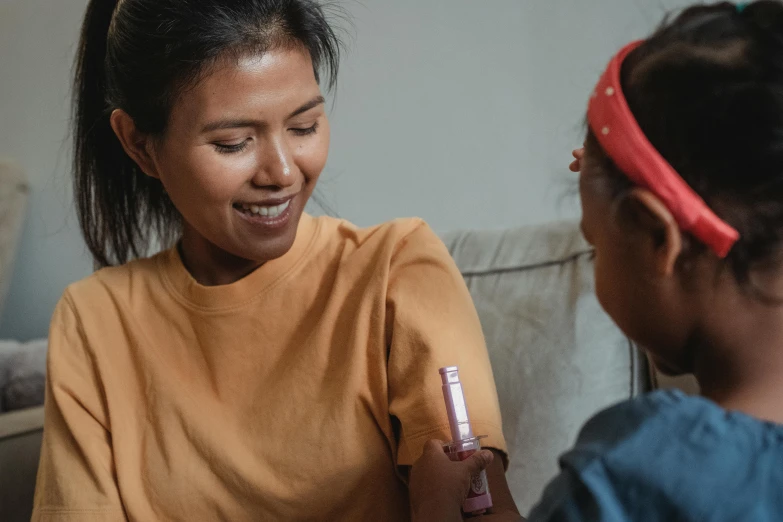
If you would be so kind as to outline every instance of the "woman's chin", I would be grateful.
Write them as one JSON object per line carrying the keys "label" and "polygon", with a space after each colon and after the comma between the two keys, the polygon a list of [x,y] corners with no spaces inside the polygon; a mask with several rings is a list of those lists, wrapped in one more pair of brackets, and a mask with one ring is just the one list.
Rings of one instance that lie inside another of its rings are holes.
{"label": "woman's chin", "polygon": [[244,216],[238,217],[241,223],[238,228],[241,232],[233,243],[235,247],[231,250],[239,257],[257,262],[261,264],[284,256],[292,247],[296,238],[299,223],[302,213],[295,210],[281,217],[282,219],[270,226],[270,220],[265,220]]}
{"label": "woman's chin", "polygon": [[293,245],[296,236],[294,232],[293,237],[284,236],[255,241],[253,245],[245,245],[236,252],[237,257],[251,261],[258,265],[266,263],[282,257],[290,251]]}

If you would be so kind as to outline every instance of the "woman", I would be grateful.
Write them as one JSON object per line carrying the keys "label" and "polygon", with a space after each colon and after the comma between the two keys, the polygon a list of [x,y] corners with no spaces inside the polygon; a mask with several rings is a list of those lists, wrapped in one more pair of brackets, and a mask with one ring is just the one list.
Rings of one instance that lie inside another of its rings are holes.
{"label": "woman", "polygon": [[[402,220],[363,230],[336,219],[311,217],[303,212],[328,156],[329,130],[319,79],[334,85],[340,45],[320,6],[312,0],[121,0],[92,0],[85,16],[75,80],[75,190],[80,220],[88,247],[103,269],[66,289],[51,325],[45,431],[33,520],[407,520],[410,514],[405,476],[428,438],[449,436],[437,368],[460,365],[475,427],[497,453],[505,450],[496,393],[480,326],[467,289],[442,243],[421,220]],[[498,510],[514,513],[499,457],[489,475]],[[144,259],[157,240],[176,246]]]}

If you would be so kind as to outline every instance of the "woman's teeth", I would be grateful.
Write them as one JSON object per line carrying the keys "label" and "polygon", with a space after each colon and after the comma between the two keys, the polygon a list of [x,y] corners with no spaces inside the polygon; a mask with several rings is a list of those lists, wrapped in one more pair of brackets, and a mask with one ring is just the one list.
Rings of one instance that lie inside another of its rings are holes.
{"label": "woman's teeth", "polygon": [[283,213],[288,207],[290,203],[290,200],[279,205],[271,206],[262,206],[243,204],[239,207],[244,211],[256,215],[260,215],[264,217],[277,217]]}

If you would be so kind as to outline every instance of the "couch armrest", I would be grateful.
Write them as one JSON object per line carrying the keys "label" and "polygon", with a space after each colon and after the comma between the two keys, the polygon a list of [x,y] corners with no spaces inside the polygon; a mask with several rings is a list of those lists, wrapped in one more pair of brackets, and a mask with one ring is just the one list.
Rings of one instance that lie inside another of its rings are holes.
{"label": "couch armrest", "polygon": [[29,409],[0,414],[0,518],[5,522],[26,522],[31,519],[36,480],[42,440],[44,413],[43,407]]}
{"label": "couch armrest", "polygon": [[4,413],[0,414],[0,444],[5,439],[20,436],[30,432],[42,430],[44,421],[44,407],[37,407],[28,409]]}

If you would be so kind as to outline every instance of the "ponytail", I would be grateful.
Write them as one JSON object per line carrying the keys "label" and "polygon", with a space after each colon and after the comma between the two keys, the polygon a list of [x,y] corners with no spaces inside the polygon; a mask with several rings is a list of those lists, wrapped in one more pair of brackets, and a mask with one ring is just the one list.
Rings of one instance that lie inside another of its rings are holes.
{"label": "ponytail", "polygon": [[[102,267],[124,263],[131,259],[145,255],[155,238],[164,243],[170,242],[177,230],[178,214],[168,199],[159,181],[145,175],[126,153],[110,124],[111,111],[120,107],[121,97],[113,88],[107,76],[106,65],[110,31],[119,0],[91,0],[86,11],[76,60],[73,90],[74,188],[78,218],[84,238],[97,266]],[[157,234],[157,238],[151,237],[153,232]]]}

